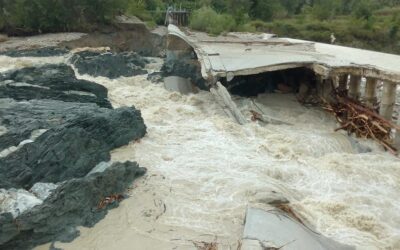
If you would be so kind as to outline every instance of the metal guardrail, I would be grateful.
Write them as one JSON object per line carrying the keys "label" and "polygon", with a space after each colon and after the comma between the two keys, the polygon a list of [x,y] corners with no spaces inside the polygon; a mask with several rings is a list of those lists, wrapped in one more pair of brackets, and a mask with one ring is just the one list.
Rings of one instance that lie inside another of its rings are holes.
{"label": "metal guardrail", "polygon": [[173,24],[177,26],[187,26],[189,23],[190,11],[189,11],[185,9],[180,9],[178,10],[173,7],[169,7],[166,12],[165,23],[165,25]]}

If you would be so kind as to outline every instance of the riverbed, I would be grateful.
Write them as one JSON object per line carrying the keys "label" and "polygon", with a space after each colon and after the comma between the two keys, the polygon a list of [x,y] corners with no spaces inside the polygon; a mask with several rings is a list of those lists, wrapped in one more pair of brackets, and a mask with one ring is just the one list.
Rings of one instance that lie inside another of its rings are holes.
{"label": "riverbed", "polygon": [[[246,208],[250,206],[264,207],[263,200],[276,193],[288,199],[296,212],[319,232],[342,243],[356,246],[360,249],[400,249],[400,223],[398,198],[400,194],[400,163],[398,159],[383,150],[372,141],[361,141],[362,145],[371,149],[369,153],[358,153],[345,134],[332,132],[338,126],[333,118],[318,108],[308,108],[299,105],[293,95],[268,94],[260,95],[255,101],[265,112],[294,125],[265,125],[261,123],[251,123],[241,126],[228,118],[209,92],[201,91],[195,94],[185,95],[165,90],[162,84],[155,84],[140,76],[112,80],[101,77],[94,78],[80,74],[78,77],[99,83],[108,88],[110,99],[114,107],[133,105],[141,111],[148,129],[148,135],[139,142],[133,142],[112,152],[113,161],[133,160],[148,169],[148,174],[137,182],[129,192],[130,197],[124,201],[93,228],[81,228],[81,236],[70,243],[56,243],[55,246],[65,249],[194,249],[193,241],[216,241],[221,249],[235,249],[241,238]],[[247,116],[250,103],[248,99],[235,97],[235,101]],[[157,69],[162,62],[158,61],[148,67]]]}
{"label": "riverbed", "polygon": [[[120,78],[112,80],[104,77],[93,77],[77,74],[78,78],[94,81],[108,88],[110,101],[115,108],[133,105],[140,110],[148,128],[147,137],[111,152],[113,161],[137,161],[139,165],[148,169],[147,175],[136,182],[128,192],[130,196],[92,228],[81,228],[81,236],[70,243],[56,243],[55,246],[64,249],[193,249],[195,241],[216,241],[221,249],[235,249],[241,239],[245,213],[248,206],[265,207],[263,201],[272,194],[282,196],[289,200],[296,213],[320,233],[342,243],[356,246],[360,249],[400,249],[400,201],[400,161],[371,141],[360,141],[362,146],[369,148],[370,152],[360,154],[344,133],[333,132],[337,125],[333,117],[318,108],[309,108],[299,105],[294,96],[289,94],[262,94],[254,100],[264,113],[271,115],[292,125],[267,125],[257,122],[250,122],[242,127],[228,117],[209,92],[205,91],[187,95],[166,91],[162,85],[147,80],[147,75]],[[68,56],[35,59],[26,57],[15,59],[0,55],[0,64],[10,69],[45,63],[68,62]],[[249,120],[250,99],[234,97],[235,101]],[[162,64],[162,59],[152,58],[153,63],[147,66],[150,71],[158,71]],[[47,249],[48,244],[37,249]]]}

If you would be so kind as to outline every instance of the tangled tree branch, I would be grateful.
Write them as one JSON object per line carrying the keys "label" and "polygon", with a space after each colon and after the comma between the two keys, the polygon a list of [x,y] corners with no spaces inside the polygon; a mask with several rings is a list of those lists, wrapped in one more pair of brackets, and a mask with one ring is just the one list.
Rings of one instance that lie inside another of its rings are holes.
{"label": "tangled tree branch", "polygon": [[354,134],[358,137],[363,138],[368,138],[373,139],[379,143],[392,153],[397,155],[398,151],[393,144],[391,134],[392,129],[400,130],[400,126],[393,123],[378,114],[376,111],[365,106],[359,102],[336,90],[334,90],[333,96],[335,100],[329,103],[323,99],[323,108],[334,115],[341,126],[335,130],[345,130],[350,134]]}

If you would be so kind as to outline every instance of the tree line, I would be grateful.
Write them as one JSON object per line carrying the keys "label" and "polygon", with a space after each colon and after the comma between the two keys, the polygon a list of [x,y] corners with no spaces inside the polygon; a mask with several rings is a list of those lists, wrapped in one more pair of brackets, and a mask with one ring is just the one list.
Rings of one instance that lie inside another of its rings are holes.
{"label": "tree line", "polygon": [[217,34],[232,31],[271,32],[279,35],[324,42],[329,42],[330,33],[334,33],[339,43],[351,46],[400,53],[399,35],[400,23],[400,0],[180,0],[34,0],[0,0],[0,32],[5,32],[11,34],[32,34],[44,32],[77,31],[91,31],[101,25],[107,25],[112,23],[115,16],[121,14],[136,15],[150,25],[163,24],[166,10],[168,6],[187,9],[192,12],[190,24],[191,28]]}

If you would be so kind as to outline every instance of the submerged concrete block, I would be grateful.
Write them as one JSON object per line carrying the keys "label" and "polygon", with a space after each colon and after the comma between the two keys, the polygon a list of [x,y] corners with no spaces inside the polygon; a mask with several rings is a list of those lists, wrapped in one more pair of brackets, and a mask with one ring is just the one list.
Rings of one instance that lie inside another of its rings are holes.
{"label": "submerged concrete block", "polygon": [[182,94],[186,94],[193,93],[194,91],[193,85],[191,83],[189,79],[177,76],[169,76],[164,78],[164,85],[167,90],[172,91],[176,91],[181,93]]}
{"label": "submerged concrete block", "polygon": [[319,234],[313,231],[290,217],[285,213],[275,210],[267,211],[255,208],[249,208],[247,211],[244,231],[243,236],[243,241],[242,250],[272,249],[274,247],[279,249],[283,247],[287,250],[297,250],[301,249],[314,250],[346,250],[355,249],[354,247],[341,244]]}

